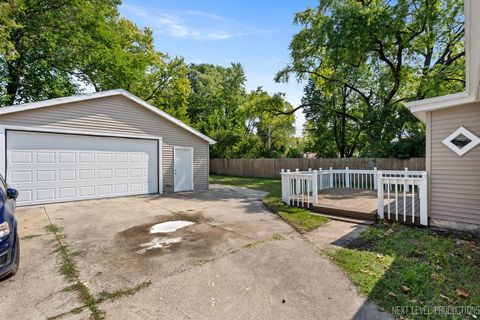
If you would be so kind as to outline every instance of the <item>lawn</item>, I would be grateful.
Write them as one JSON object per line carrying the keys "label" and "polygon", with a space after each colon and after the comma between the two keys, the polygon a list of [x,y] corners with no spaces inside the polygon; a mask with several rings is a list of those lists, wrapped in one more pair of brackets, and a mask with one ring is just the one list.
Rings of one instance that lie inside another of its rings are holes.
{"label": "lawn", "polygon": [[245,187],[268,192],[268,195],[263,200],[264,204],[274,211],[297,230],[302,233],[312,230],[330,220],[328,218],[312,214],[308,211],[299,208],[291,207],[282,202],[281,197],[281,181],[276,179],[254,178],[237,177],[216,175],[210,175],[210,183],[215,184],[221,184]]}
{"label": "lawn", "polygon": [[[332,251],[328,254],[338,266],[342,268],[361,292],[398,318],[411,319],[480,319],[480,239],[465,237],[461,239],[448,234],[434,232],[430,229],[409,227],[396,224],[385,224],[381,223],[367,229],[349,248]],[[471,313],[477,316],[466,315]]]}

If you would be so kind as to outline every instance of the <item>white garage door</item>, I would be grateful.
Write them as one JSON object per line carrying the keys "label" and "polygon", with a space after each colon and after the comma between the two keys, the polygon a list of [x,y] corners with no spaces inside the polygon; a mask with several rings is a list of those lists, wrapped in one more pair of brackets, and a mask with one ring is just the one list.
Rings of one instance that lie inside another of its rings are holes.
{"label": "white garage door", "polygon": [[158,192],[158,157],[157,140],[134,139],[77,135],[28,132],[22,131],[7,131],[7,182],[19,191],[18,205],[26,205],[108,197],[153,193]]}

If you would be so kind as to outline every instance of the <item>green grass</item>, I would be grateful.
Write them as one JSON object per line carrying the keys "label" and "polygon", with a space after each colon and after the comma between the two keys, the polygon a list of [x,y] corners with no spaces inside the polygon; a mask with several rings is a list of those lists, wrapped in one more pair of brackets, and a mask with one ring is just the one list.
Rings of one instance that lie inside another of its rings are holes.
{"label": "green grass", "polygon": [[104,313],[98,308],[96,299],[95,299],[86,285],[79,280],[79,271],[76,265],[73,254],[67,244],[63,241],[64,235],[61,234],[62,228],[50,223],[45,229],[55,236],[56,241],[55,248],[55,252],[59,255],[60,263],[59,271],[66,281],[72,284],[68,288],[69,291],[73,291],[77,293],[83,303],[87,306],[91,313],[91,317],[96,320],[104,319]]}
{"label": "green grass", "polygon": [[263,200],[264,204],[293,226],[296,230],[302,233],[312,230],[321,225],[329,221],[329,219],[325,217],[310,214],[310,212],[299,208],[291,207],[282,202],[281,197],[281,181],[276,179],[254,178],[237,177],[216,175],[210,175],[210,183],[215,184],[221,184],[245,187],[268,192],[268,195]]}
{"label": "green grass", "polygon": [[[371,299],[375,301],[387,311],[391,312],[398,318],[402,317],[412,319],[475,319],[467,314],[448,315],[438,313],[438,306],[474,306],[477,317],[480,317],[480,240],[471,238],[457,239],[451,235],[437,233],[429,229],[424,229],[402,226],[395,224],[379,224],[369,228],[353,243],[351,248],[332,251],[328,253],[334,262],[343,269],[360,291]],[[462,298],[456,291],[461,288],[469,294],[468,298]]]}
{"label": "green grass", "polygon": [[132,295],[145,288],[151,285],[151,281],[144,282],[132,288],[121,289],[113,292],[102,291],[97,298],[94,297],[87,286],[80,281],[80,273],[78,269],[74,257],[80,252],[72,252],[67,244],[63,240],[66,236],[60,232],[64,230],[57,225],[49,224],[45,229],[55,237],[55,253],[59,254],[60,261],[59,272],[69,284],[69,285],[62,290],[65,292],[74,292],[78,294],[82,303],[82,306],[74,308],[64,313],[48,318],[50,320],[58,319],[70,314],[79,314],[84,308],[88,308],[91,314],[91,318],[97,320],[105,319],[105,312],[99,309],[98,305],[103,302],[115,300],[123,297]]}
{"label": "green grass", "polygon": [[134,287],[125,289],[121,289],[113,292],[103,291],[100,293],[98,299],[97,297],[97,302],[100,303],[105,301],[110,300],[110,301],[118,299],[122,297],[129,296],[134,294],[145,288],[149,287],[152,283],[151,281],[147,281],[140,284]]}

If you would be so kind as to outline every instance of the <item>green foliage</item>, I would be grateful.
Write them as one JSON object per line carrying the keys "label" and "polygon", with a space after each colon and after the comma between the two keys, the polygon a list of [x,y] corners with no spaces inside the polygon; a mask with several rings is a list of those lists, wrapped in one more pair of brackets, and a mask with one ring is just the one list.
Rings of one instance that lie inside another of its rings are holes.
{"label": "green foliage", "polygon": [[[462,91],[465,85],[464,74],[464,51],[463,0],[409,0],[387,1],[327,0],[321,1],[317,8],[311,8],[297,14],[294,22],[302,27],[290,43],[291,63],[277,74],[277,81],[288,81],[291,74],[301,80],[309,80],[304,101],[311,148],[321,156],[331,156],[333,151],[338,156],[361,155],[409,157],[423,155],[424,128],[414,116],[404,108],[403,103],[409,100],[415,100]],[[324,142],[325,138],[334,142]]]}
{"label": "green foliage", "polygon": [[276,157],[286,156],[294,133],[294,115],[275,117],[269,111],[274,108],[286,111],[291,110],[292,106],[280,94],[270,95],[260,88],[247,94],[245,88],[245,75],[241,64],[233,64],[229,67],[224,67],[206,64],[190,65],[188,76],[191,87],[191,91],[188,101],[188,114],[193,126],[218,141],[211,149],[211,157],[218,158],[239,158]]}
{"label": "green foliage", "polygon": [[361,112],[359,110],[359,104],[358,100],[354,99],[349,88],[345,86],[334,85],[327,91],[324,85],[325,90],[320,90],[317,86],[314,79],[310,79],[305,89],[304,96],[302,100],[304,107],[304,112],[308,122],[305,128],[309,149],[315,151],[319,157],[352,157],[365,140],[360,127]]}
{"label": "green foliage", "polygon": [[121,88],[125,89],[217,140],[217,144],[212,147],[211,156],[216,157],[278,157],[287,155],[294,131],[294,116],[273,117],[267,110],[273,106],[282,110],[292,109],[281,94],[271,95],[260,89],[250,93],[245,90],[245,75],[242,66],[236,62],[227,67],[204,64],[187,65],[181,57],[171,57],[156,50],[153,44],[152,30],[148,28],[141,30],[133,22],[120,16],[118,10],[119,0],[100,0],[96,1],[80,0],[12,0],[0,3],[0,106],[66,96],[80,93],[86,88],[93,88],[97,91]]}

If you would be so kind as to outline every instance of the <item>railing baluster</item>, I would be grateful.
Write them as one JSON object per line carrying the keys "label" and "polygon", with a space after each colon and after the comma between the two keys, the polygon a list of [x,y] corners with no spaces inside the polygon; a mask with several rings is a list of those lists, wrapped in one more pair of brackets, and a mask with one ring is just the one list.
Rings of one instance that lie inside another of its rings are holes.
{"label": "railing baluster", "polygon": [[412,223],[416,222],[415,221],[415,185],[415,181],[412,181],[411,195],[412,199]]}
{"label": "railing baluster", "polygon": [[390,219],[390,210],[391,212],[390,207],[390,179],[388,179],[387,182],[387,194],[388,210],[388,219]]}
{"label": "railing baluster", "polygon": [[404,199],[403,204],[404,202],[403,208],[404,218],[404,222],[406,221],[406,217],[407,213],[405,212],[407,212],[406,207],[406,177],[404,178],[403,191],[403,201]]}
{"label": "railing baluster", "polygon": [[314,170],[312,174],[313,174],[312,179],[312,206],[316,206],[317,205],[318,197],[318,193],[317,189],[318,185],[317,184],[318,180],[317,176],[318,174],[316,170]]}
{"label": "railing baluster", "polygon": [[303,207],[303,185],[302,181],[301,176],[299,176],[300,195],[301,199],[300,202],[301,200],[301,207]]}

